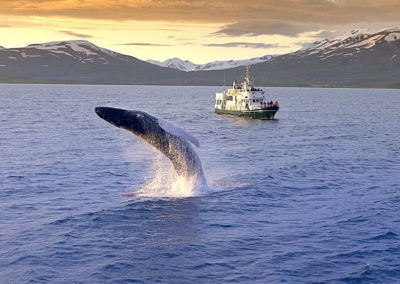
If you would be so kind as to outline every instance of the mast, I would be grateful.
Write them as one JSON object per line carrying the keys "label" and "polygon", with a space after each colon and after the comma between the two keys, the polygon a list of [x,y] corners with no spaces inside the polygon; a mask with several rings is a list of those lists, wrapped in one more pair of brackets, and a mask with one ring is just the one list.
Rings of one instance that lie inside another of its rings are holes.
{"label": "mast", "polygon": [[245,79],[246,89],[249,88],[250,88],[250,91],[253,86],[253,81],[251,77],[251,74],[250,65],[247,65],[246,68]]}
{"label": "mast", "polygon": [[251,74],[250,67],[248,64],[246,67],[245,80],[248,85],[250,82],[250,78]]}

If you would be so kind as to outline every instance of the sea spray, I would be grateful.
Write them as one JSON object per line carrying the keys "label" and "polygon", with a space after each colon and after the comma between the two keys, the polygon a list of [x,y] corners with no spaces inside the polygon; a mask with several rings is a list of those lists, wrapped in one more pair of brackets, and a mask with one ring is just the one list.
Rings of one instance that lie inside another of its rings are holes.
{"label": "sea spray", "polygon": [[188,177],[178,175],[173,167],[171,162],[167,159],[158,151],[153,150],[152,152],[153,161],[152,166],[149,171],[149,176],[145,185],[139,189],[133,191],[133,196],[138,197],[163,198],[182,198],[203,195],[208,193],[212,190],[207,185],[206,179],[203,174],[195,175]]}

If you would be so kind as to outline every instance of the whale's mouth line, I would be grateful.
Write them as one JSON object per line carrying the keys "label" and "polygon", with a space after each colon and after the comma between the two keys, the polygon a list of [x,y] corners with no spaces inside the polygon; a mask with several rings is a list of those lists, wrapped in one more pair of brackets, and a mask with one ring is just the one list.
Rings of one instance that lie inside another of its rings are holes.
{"label": "whale's mouth line", "polygon": [[101,110],[104,108],[100,107],[96,107],[95,110],[95,112],[100,118],[105,119],[105,116],[103,111]]}
{"label": "whale's mouth line", "polygon": [[110,110],[113,111],[118,109],[103,107],[96,107],[95,110],[95,112],[99,117],[108,122],[111,124],[115,125],[116,127],[120,127],[121,125],[121,119],[115,119],[115,117],[109,114],[111,113]]}

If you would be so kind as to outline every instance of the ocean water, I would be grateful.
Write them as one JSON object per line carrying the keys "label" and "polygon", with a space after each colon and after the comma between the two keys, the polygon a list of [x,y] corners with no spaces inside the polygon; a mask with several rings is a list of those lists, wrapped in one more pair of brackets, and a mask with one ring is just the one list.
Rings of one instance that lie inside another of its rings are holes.
{"label": "ocean water", "polygon": [[[281,108],[274,121],[261,121],[213,114],[214,93],[221,87],[123,86],[14,85],[0,85],[0,283],[330,283],[400,283],[400,90],[279,88],[264,88],[271,99],[279,101]],[[210,190],[196,197],[183,184],[178,190],[171,186],[177,180],[170,162],[129,132],[117,128],[98,118],[94,111],[95,106],[108,106],[143,110],[183,127],[200,141],[199,153]]]}

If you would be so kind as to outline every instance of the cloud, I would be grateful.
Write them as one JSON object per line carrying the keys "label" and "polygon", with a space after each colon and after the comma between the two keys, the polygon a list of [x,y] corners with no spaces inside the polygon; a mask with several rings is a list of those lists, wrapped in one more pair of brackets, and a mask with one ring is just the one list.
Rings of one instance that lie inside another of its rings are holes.
{"label": "cloud", "polygon": [[172,45],[163,44],[147,43],[124,43],[119,45],[132,46],[156,46],[161,47],[170,46]]}
{"label": "cloud", "polygon": [[183,38],[175,38],[176,41],[187,41],[185,42],[193,41],[193,38],[185,38],[181,37]]}
{"label": "cloud", "polygon": [[297,35],[302,32],[313,31],[318,31],[322,29],[331,30],[328,27],[357,23],[379,23],[386,22],[399,24],[400,4],[399,0],[256,0],[238,0],[232,1],[218,0],[70,0],[1,0],[0,15],[9,15],[59,17],[121,21],[121,20],[142,21],[201,23],[207,23],[220,24],[224,26],[216,33],[220,35],[253,35],[268,34]]}
{"label": "cloud", "polygon": [[[171,32],[177,31],[181,31],[179,29],[169,28],[155,28],[151,30],[166,31],[173,31]],[[150,30],[148,29],[147,29],[145,30]]]}
{"label": "cloud", "polygon": [[0,14],[7,14],[60,16],[61,15],[70,17],[125,20],[174,21],[206,22],[221,23],[232,23],[233,19],[238,22],[254,19],[273,19],[288,20],[300,22],[316,21],[340,24],[343,19],[369,20],[378,18],[384,20],[393,19],[397,21],[400,10],[400,4],[398,0],[313,0],[238,0],[234,1],[216,0],[107,0],[2,0]]}
{"label": "cloud", "polygon": [[216,44],[206,44],[203,46],[214,47],[234,47],[249,48],[258,49],[277,48],[284,48],[287,46],[283,46],[276,44],[269,44],[261,43],[243,42],[226,42],[228,43]]}
{"label": "cloud", "polygon": [[327,39],[335,37],[337,34],[337,32],[333,31],[323,30],[313,35],[312,36],[312,37],[317,38],[329,38]]}
{"label": "cloud", "polygon": [[303,42],[297,42],[296,44],[298,47],[299,45],[301,49],[305,49],[310,47],[313,46],[313,45],[318,43],[320,41],[307,41]]}
{"label": "cloud", "polygon": [[0,23],[0,28],[6,28],[11,27],[9,25],[1,24]]}
{"label": "cloud", "polygon": [[279,20],[259,19],[261,20],[252,20],[235,23],[224,27],[224,28],[214,33],[216,35],[239,36],[245,36],[272,35],[277,34],[289,36],[296,36],[301,33],[315,29],[316,27],[298,24],[293,24],[287,23]]}
{"label": "cloud", "polygon": [[58,31],[60,32],[74,37],[83,38],[93,38],[93,36],[85,34],[76,33],[72,31],[67,31],[63,30],[65,31]]}

